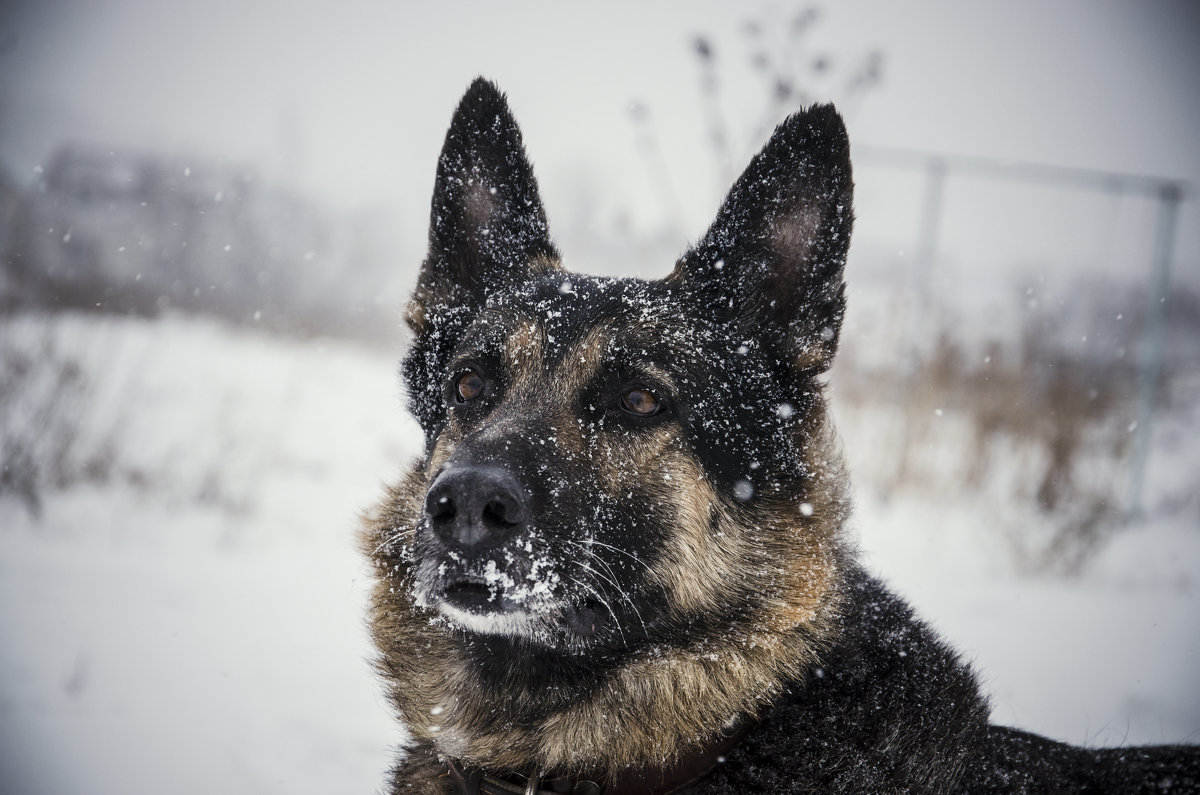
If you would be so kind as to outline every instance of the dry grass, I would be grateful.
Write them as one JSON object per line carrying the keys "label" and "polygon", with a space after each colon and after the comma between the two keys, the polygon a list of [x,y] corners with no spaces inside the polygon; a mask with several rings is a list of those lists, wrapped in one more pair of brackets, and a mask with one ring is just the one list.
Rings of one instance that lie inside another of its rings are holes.
{"label": "dry grass", "polygon": [[[1026,569],[1078,572],[1111,535],[1126,525],[1130,465],[1141,373],[1129,351],[1138,351],[1143,327],[1135,318],[1121,326],[1122,339],[1105,341],[1105,349],[1119,354],[1092,357],[1068,341],[1079,339],[1054,308],[1024,312],[1017,342],[963,342],[955,329],[945,325],[932,348],[911,357],[909,366],[870,370],[856,366],[852,350],[834,377],[835,397],[843,416],[870,425],[864,415],[887,410],[890,421],[873,423],[893,431],[871,440],[872,454],[859,473],[865,487],[877,489],[883,496],[902,490],[931,494],[977,494],[982,505],[1041,517],[1036,527],[1029,523],[997,521],[1009,538],[1016,561]],[[1168,355],[1160,383],[1158,412],[1177,399],[1171,385],[1188,362]],[[1145,299],[1128,295],[1125,305],[1142,305]]]}

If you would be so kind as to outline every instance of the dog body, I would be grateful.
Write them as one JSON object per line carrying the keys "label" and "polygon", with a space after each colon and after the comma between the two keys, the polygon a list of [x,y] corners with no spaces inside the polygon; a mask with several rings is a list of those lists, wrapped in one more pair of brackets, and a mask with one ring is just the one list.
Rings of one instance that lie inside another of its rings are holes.
{"label": "dog body", "polygon": [[828,420],[820,377],[833,360],[845,304],[842,276],[852,223],[852,183],[846,131],[832,106],[818,106],[788,118],[734,186],[706,235],[662,281],[587,277],[562,271],[517,126],[496,87],[477,79],[455,113],[439,162],[431,216],[430,248],[406,317],[415,339],[402,367],[411,407],[427,435],[424,454],[370,515],[361,542],[377,567],[370,624],[390,698],[412,733],[413,745],[393,773],[392,792],[990,792],[1193,791],[1200,787],[1200,760],[1190,748],[1082,750],[989,724],[987,704],[970,669],[895,596],[859,567],[844,532],[850,507],[840,449]]}

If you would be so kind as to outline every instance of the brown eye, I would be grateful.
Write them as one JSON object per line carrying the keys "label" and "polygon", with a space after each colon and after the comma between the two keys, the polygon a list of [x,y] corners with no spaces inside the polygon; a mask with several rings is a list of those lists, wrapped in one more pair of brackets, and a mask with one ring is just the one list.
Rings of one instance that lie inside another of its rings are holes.
{"label": "brown eye", "polygon": [[620,402],[622,409],[630,413],[640,416],[652,416],[660,410],[661,404],[652,392],[641,388],[631,390],[622,395]]}
{"label": "brown eye", "polygon": [[455,388],[457,397],[460,402],[468,402],[476,399],[482,394],[485,384],[484,380],[480,375],[473,371],[467,371],[458,377]]}

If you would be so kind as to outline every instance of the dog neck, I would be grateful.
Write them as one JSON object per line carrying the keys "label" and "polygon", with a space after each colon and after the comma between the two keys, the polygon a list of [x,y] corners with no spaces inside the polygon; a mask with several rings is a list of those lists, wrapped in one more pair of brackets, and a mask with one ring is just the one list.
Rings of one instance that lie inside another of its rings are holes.
{"label": "dog neck", "polygon": [[815,663],[822,646],[816,638],[830,635],[830,617],[823,616],[785,632],[739,633],[715,642],[711,640],[668,650],[648,650],[590,678],[589,687],[538,686],[514,671],[508,687],[484,683],[478,668],[446,628],[410,618],[395,621],[388,641],[422,653],[407,655],[405,668],[389,667],[384,670],[393,683],[391,694],[415,740],[445,759],[454,759],[464,771],[586,771],[605,780],[623,779],[623,771],[640,768],[673,771],[687,758],[717,756],[732,729],[756,718]]}
{"label": "dog neck", "polygon": [[670,765],[649,765],[628,769],[615,776],[602,771],[574,774],[554,771],[504,774],[490,773],[482,769],[464,767],[458,760],[446,759],[445,764],[450,778],[463,795],[514,795],[518,793],[540,795],[567,793],[574,795],[668,795],[679,791],[701,780],[726,760],[727,756],[756,725],[755,721],[744,721],[735,728],[725,731],[712,741],[682,756]]}

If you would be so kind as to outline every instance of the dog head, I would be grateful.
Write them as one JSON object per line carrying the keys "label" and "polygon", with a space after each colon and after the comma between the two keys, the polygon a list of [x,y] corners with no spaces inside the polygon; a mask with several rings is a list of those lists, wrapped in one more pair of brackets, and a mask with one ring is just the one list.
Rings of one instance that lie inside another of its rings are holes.
{"label": "dog head", "polygon": [[517,126],[500,91],[481,78],[471,86],[455,113],[439,160],[431,214],[428,251],[406,317],[415,339],[402,367],[410,404],[425,433],[425,455],[414,474],[410,506],[397,512],[413,600],[474,640],[497,639],[562,653],[630,654],[686,633],[700,638],[744,626],[783,628],[812,619],[831,584],[836,544],[833,535],[844,513],[836,461],[824,458],[830,447],[819,375],[833,362],[844,306],[842,274],[852,226],[852,184],[846,130],[832,106],[816,106],[786,120],[732,188],[709,231],[662,280],[606,279],[563,271]]}

